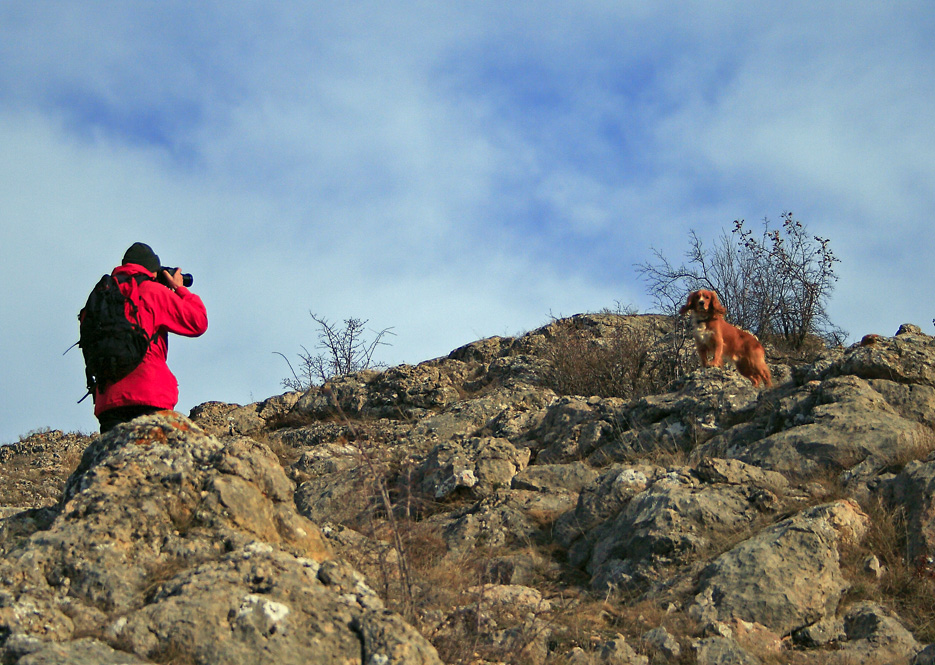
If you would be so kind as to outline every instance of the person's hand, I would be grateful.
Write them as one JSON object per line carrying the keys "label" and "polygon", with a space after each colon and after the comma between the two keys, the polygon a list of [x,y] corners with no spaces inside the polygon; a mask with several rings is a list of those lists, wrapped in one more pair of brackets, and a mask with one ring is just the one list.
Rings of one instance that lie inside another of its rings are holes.
{"label": "person's hand", "polygon": [[165,283],[175,292],[179,287],[183,286],[183,274],[180,268],[176,268],[174,274],[168,270],[163,270],[163,274],[165,279]]}

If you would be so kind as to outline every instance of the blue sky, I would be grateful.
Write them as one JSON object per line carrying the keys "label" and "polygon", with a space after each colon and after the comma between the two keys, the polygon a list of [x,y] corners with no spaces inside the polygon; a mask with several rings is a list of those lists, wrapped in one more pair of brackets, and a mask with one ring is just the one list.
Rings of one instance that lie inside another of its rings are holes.
{"label": "blue sky", "polygon": [[91,431],[97,428],[84,394],[81,352],[61,353],[78,338],[76,315],[92,286],[136,240],[150,243],[165,262],[191,272],[209,311],[209,332],[199,340],[171,339],[169,361],[181,384],[180,411],[212,399],[245,404],[279,394],[288,369],[276,351],[291,357],[316,340],[310,310],[336,321],[355,315],[396,333],[379,358],[389,364],[422,362],[484,336],[522,334],[557,316],[631,303],[645,312],[652,304],[634,267],[658,249],[676,260],[685,252],[690,229],[711,241],[740,217],[752,224],[790,209],[813,232],[831,239],[840,277],[830,308],[833,321],[857,338],[867,333],[893,334],[901,322],[912,322],[933,334],[930,298],[935,135],[935,6],[925,2],[397,2],[70,2],[7,0],[0,4],[0,265],[1,443],[38,428]]}

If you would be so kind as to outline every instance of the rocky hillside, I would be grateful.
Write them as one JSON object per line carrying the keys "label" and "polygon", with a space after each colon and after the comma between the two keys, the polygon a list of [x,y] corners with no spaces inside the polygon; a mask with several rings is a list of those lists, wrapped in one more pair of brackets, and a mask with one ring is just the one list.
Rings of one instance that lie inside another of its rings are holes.
{"label": "rocky hillside", "polygon": [[436,360],[341,378],[322,387],[245,406],[207,402],[186,417],[170,411],[136,420],[101,438],[42,431],[1,450],[0,520],[0,662],[24,665],[106,663],[248,664],[252,663],[609,665],[667,663],[935,664],[935,418],[935,341],[913,325],[791,366],[773,356],[774,388],[759,391],[732,369],[693,369],[691,346],[666,317],[594,315],[559,321],[520,337],[483,339]]}

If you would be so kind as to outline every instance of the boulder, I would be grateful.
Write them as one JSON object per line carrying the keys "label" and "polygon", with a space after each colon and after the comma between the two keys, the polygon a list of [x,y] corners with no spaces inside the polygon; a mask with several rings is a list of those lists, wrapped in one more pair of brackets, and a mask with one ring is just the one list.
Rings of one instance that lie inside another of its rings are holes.
{"label": "boulder", "polygon": [[215,401],[200,404],[191,410],[189,417],[207,432],[216,436],[228,434],[251,434],[264,428],[267,424],[285,416],[300,398],[301,393],[291,392],[278,396],[272,397],[259,403],[255,403],[244,406]]}
{"label": "boulder", "polygon": [[494,548],[526,546],[532,543],[544,544],[550,541],[550,525],[560,514],[569,510],[574,502],[574,494],[550,494],[530,491],[501,489],[471,505],[432,519],[440,525],[449,552],[457,555],[477,547]]}
{"label": "boulder", "polygon": [[525,436],[525,443],[537,452],[536,464],[551,464],[572,462],[585,459],[598,448],[609,442],[624,429],[622,408],[625,404],[624,400],[610,398],[606,399],[598,398],[585,399],[568,396],[559,399],[548,407],[541,422]]}
{"label": "boulder", "polygon": [[615,515],[636,495],[643,491],[656,479],[664,474],[666,470],[660,467],[615,465],[608,468],[593,482],[582,489],[578,497],[574,511],[563,514],[556,523],[555,538],[558,543],[567,549],[579,538]]}
{"label": "boulder", "polygon": [[[0,450],[0,662],[22,665],[43,663],[232,662],[438,663],[430,638],[447,662],[606,665],[647,662],[861,664],[935,661],[917,640],[931,637],[922,610],[905,603],[923,597],[935,572],[935,441],[930,422],[935,403],[935,340],[907,324],[893,337],[877,335],[789,367],[774,364],[774,386],[757,390],[731,367],[680,371],[696,363],[687,326],[671,317],[630,317],[604,313],[554,321],[523,336],[482,339],[435,360],[335,378],[322,387],[243,406],[212,401],[194,408],[191,420],[170,412],[137,419],[100,438],[40,431]],[[632,333],[651,375],[640,385],[666,385],[659,393],[627,398],[555,394],[556,372],[570,333],[579,349],[613,350],[621,337]],[[389,607],[417,622],[420,633]]]}
{"label": "boulder", "polygon": [[587,457],[592,465],[599,466],[618,461],[632,461],[660,451],[677,454],[690,451],[711,438],[739,423],[747,422],[758,414],[769,411],[768,403],[761,401],[762,393],[737,372],[721,368],[706,368],[672,384],[672,391],[663,394],[646,396],[617,407],[615,416],[610,422],[615,432],[597,443]]}
{"label": "boulder", "polygon": [[454,440],[439,444],[429,454],[425,461],[416,468],[413,475],[413,482],[420,492],[437,500],[445,499],[460,490],[468,491],[471,496],[488,496],[500,488],[509,488],[514,476],[527,465],[531,453],[525,448],[517,448],[507,439],[473,437],[466,440]]}
{"label": "boulder", "polygon": [[[642,588],[662,578],[667,567],[686,563],[701,556],[718,542],[750,529],[760,513],[747,488],[724,484],[708,485],[699,481],[688,469],[671,471],[631,499],[614,518],[605,522],[590,532],[584,541],[591,544],[584,567],[591,576],[591,586],[595,589],[620,588]],[[580,544],[573,553],[575,563],[582,562],[584,550]]]}
{"label": "boulder", "polygon": [[525,468],[517,473],[512,480],[512,488],[517,489],[524,489],[545,492],[567,492],[578,493],[596,481],[600,474],[597,470],[582,462],[574,462],[566,464],[539,464]]}
{"label": "boulder", "polygon": [[746,651],[735,640],[725,637],[714,636],[696,640],[691,644],[697,665],[760,665],[761,661]]}
{"label": "boulder", "polygon": [[569,550],[569,563],[586,569],[591,576],[591,588],[641,588],[662,578],[658,575],[668,567],[687,563],[702,556],[722,542],[754,529],[757,522],[781,507],[782,501],[777,494],[784,491],[789,483],[780,474],[752,467],[736,460],[708,459],[692,467],[675,468],[614,466],[602,476],[599,481],[581,492],[575,510],[559,517],[554,530],[556,540]]}
{"label": "boulder", "polygon": [[935,644],[930,644],[915,655],[910,661],[910,665],[935,665]]}
{"label": "boulder", "polygon": [[799,477],[854,469],[858,463],[864,463],[857,475],[865,478],[878,472],[906,451],[914,450],[925,433],[920,424],[905,418],[867,380],[854,376],[839,376],[820,383],[810,384],[796,389],[779,402],[779,409],[720,433],[694,451],[693,458],[718,457],[739,459],[749,464]]}
{"label": "boulder", "polygon": [[413,438],[424,437],[436,443],[447,441],[453,438],[486,435],[501,438],[517,438],[531,426],[540,413],[555,397],[551,390],[523,386],[513,389],[499,387],[477,397],[458,401],[441,410],[422,419],[413,426],[408,435]]}
{"label": "boulder", "polygon": [[0,628],[3,662],[146,662],[184,659],[207,664],[278,662],[371,662],[398,657],[394,662],[439,663],[435,650],[399,618],[386,610],[361,577],[336,560],[317,526],[294,511],[293,486],[269,448],[251,439],[228,437],[223,444],[179,413],[161,412],[119,426],[90,445],[67,483],[59,511],[45,529],[32,534],[0,559]]}
{"label": "boulder", "polygon": [[859,665],[880,665],[896,663],[907,663],[915,654],[921,650],[921,646],[903,625],[894,613],[875,603],[869,602],[862,602],[849,607],[843,617],[843,625],[847,640],[834,655],[835,662]]}
{"label": "boulder", "polygon": [[690,610],[692,616],[701,621],[736,619],[759,623],[781,635],[786,635],[833,614],[847,586],[839,564],[839,544],[843,542],[859,542],[869,526],[869,520],[854,502],[844,500],[808,509],[756,534],[716,558],[703,569],[698,584],[699,591]]}
{"label": "boulder", "polygon": [[659,626],[648,631],[642,635],[642,639],[652,651],[659,654],[668,661],[673,661],[679,658],[682,652],[680,644],[676,638],[666,630],[663,626]]}
{"label": "boulder", "polygon": [[461,397],[463,385],[473,369],[468,364],[457,360],[439,359],[414,366],[400,365],[383,371],[367,370],[329,380],[321,389],[311,389],[297,401],[293,410],[306,417],[322,419],[340,415],[356,417],[402,419],[423,417],[458,401]]}
{"label": "boulder", "polygon": [[866,380],[881,379],[902,384],[922,385],[935,388],[935,339],[922,333],[920,328],[912,324],[902,324],[894,337],[874,336],[873,342],[854,346],[829,366],[823,378],[835,376],[850,375],[862,378]]}

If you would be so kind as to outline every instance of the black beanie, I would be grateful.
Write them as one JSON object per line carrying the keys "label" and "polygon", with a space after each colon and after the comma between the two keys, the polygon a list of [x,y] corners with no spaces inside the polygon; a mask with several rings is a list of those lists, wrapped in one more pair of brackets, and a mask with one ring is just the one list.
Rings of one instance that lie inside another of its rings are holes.
{"label": "black beanie", "polygon": [[130,263],[140,265],[144,267],[151,272],[157,273],[161,266],[160,259],[154,252],[150,246],[144,243],[136,242],[126,251],[122,262],[124,265]]}

